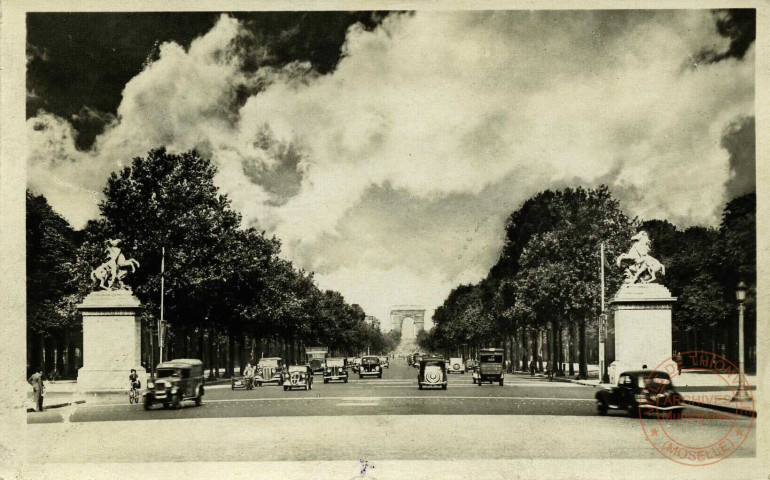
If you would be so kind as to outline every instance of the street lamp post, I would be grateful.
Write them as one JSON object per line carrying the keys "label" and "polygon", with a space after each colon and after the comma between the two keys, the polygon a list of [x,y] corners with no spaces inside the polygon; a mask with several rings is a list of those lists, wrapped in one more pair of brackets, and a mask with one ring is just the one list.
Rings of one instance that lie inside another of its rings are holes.
{"label": "street lamp post", "polygon": [[745,364],[744,341],[744,312],[745,308],[744,304],[746,297],[747,285],[741,280],[736,288],[736,298],[738,303],[739,325],[739,386],[732,400],[734,402],[750,401],[751,397],[746,388],[744,380]]}

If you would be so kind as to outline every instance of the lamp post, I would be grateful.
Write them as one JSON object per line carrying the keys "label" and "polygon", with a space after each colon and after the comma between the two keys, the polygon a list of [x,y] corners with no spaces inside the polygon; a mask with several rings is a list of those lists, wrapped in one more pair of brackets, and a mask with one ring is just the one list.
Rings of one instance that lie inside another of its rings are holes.
{"label": "lamp post", "polygon": [[747,286],[744,281],[740,281],[736,288],[736,298],[738,303],[739,325],[739,386],[732,400],[734,402],[741,402],[751,400],[751,397],[746,388],[744,381],[745,362],[744,345],[744,304],[747,292]]}

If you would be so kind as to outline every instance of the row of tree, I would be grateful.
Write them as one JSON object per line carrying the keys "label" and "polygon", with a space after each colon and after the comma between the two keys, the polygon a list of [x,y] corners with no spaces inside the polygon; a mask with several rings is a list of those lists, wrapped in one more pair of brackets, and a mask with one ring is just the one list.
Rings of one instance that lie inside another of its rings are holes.
{"label": "row of tree", "polygon": [[204,359],[210,368],[225,367],[227,375],[264,355],[278,355],[292,362],[303,361],[305,346],[328,345],[334,354],[354,354],[368,348],[374,355],[394,348],[392,340],[365,322],[365,313],[359,306],[348,304],[339,292],[318,289],[312,273],[297,269],[280,255],[280,241],[252,228],[241,228],[242,217],[231,208],[229,199],[214,186],[215,166],[194,152],[177,155],[158,149],[150,151],[146,158],[135,158],[131,165],[110,176],[100,205],[101,218],[89,221],[83,231],[74,231],[48,204],[44,197],[27,192],[28,366],[72,373],[80,356],[81,320],[74,306],[94,289],[90,271],[105,261],[105,249],[108,239],[120,239],[123,253],[141,265],[127,280],[145,307],[142,319],[145,333],[143,355],[148,366],[159,347],[151,335],[157,331],[161,294],[161,261],[166,266],[163,275],[167,346],[163,357],[196,356]]}
{"label": "row of tree", "polygon": [[[592,363],[597,361],[599,317],[602,312],[600,250],[603,243],[608,261],[605,270],[605,291],[608,297],[616,292],[623,280],[623,270],[611,262],[629,249],[631,237],[639,230],[646,230],[653,240],[651,254],[667,266],[662,282],[678,299],[673,309],[674,347],[679,350],[707,349],[737,360],[737,330],[735,288],[740,278],[749,284],[751,293],[746,304],[747,369],[753,369],[756,361],[755,318],[756,253],[755,234],[756,195],[750,194],[733,200],[725,207],[720,228],[692,227],[680,231],[668,221],[628,219],[605,185],[596,189],[570,188],[559,191],[544,191],[529,199],[507,219],[504,245],[499,260],[480,283],[457,286],[434,313],[434,329],[420,339],[423,349],[468,357],[481,346],[504,346],[512,367],[527,369],[532,360],[541,371],[544,359],[553,361],[557,372],[574,374],[574,363],[578,363],[578,375],[586,378],[590,353]],[[612,345],[608,345],[608,361],[612,361]]]}

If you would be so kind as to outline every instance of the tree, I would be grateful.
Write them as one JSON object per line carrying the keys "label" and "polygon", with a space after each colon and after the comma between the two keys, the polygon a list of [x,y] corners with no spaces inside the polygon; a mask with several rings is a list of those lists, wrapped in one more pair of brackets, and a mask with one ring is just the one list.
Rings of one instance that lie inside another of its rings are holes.
{"label": "tree", "polygon": [[[76,367],[74,355],[74,332],[80,329],[79,319],[75,308],[78,286],[74,269],[76,258],[76,249],[74,231],[64,218],[54,211],[44,196],[35,194],[28,190],[26,194],[26,237],[27,333],[28,369],[43,368],[46,373],[55,368],[62,374],[66,364],[67,373],[73,373]],[[59,352],[58,358],[53,357],[54,350]],[[68,359],[63,355],[66,350]]]}

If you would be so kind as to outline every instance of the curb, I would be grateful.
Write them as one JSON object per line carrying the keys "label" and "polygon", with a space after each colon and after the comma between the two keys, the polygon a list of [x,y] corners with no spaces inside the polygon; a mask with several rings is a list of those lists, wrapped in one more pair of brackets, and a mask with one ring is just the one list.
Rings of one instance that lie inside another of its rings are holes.
{"label": "curb", "polygon": [[[76,400],[76,401],[46,405],[45,404],[43,412],[48,409],[52,409],[64,407],[69,406],[75,404],[83,404],[87,402],[84,400]],[[37,411],[33,408],[27,408],[27,413],[34,413]]]}
{"label": "curb", "polygon": [[723,412],[728,413],[738,414],[739,415],[757,418],[757,412],[754,410],[749,410],[737,408],[732,408],[724,406],[703,403],[699,402],[684,400],[683,403],[699,407]]}

